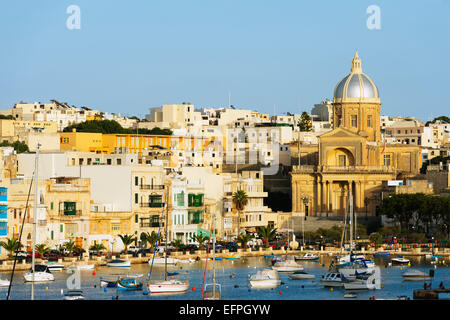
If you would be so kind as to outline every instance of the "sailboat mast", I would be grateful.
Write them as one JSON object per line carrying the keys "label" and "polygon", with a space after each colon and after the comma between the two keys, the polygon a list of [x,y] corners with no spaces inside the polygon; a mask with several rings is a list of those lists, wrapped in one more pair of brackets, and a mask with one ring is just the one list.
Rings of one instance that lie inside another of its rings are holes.
{"label": "sailboat mast", "polygon": [[35,167],[35,179],[34,177],[35,183],[34,203],[33,226],[32,251],[32,279],[31,296],[31,300],[34,300],[34,292],[35,270],[35,253],[36,235],[37,231],[36,220],[37,216],[38,196],[38,176],[39,154],[39,148],[40,144],[38,143],[36,148]]}
{"label": "sailboat mast", "polygon": [[165,254],[165,271],[164,278],[166,282],[167,280],[167,251],[168,233],[168,195],[168,190],[166,193],[166,209],[165,233]]}
{"label": "sailboat mast", "polygon": [[353,231],[352,227],[353,213],[353,199],[351,189],[350,190],[349,201],[349,205],[350,217],[349,222],[350,240],[350,252],[352,251],[353,247]]}
{"label": "sailboat mast", "polygon": [[215,245],[216,241],[215,226],[215,213],[213,216],[213,296],[215,299]]}

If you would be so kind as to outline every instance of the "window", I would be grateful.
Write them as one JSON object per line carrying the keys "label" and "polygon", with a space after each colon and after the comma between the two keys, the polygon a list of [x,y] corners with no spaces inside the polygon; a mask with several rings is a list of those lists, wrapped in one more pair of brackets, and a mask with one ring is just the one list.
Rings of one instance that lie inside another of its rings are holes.
{"label": "window", "polygon": [[111,165],[112,164],[112,160],[111,159],[107,159],[107,165]]}
{"label": "window", "polygon": [[136,213],[135,218],[135,223],[138,223],[138,216]]}
{"label": "window", "polygon": [[135,202],[137,205],[138,201],[138,193],[135,193]]}
{"label": "window", "polygon": [[352,115],[351,118],[351,126],[353,127],[357,127],[357,117],[356,115]]}
{"label": "window", "polygon": [[390,155],[384,155],[384,166],[390,166],[391,162],[391,158]]}
{"label": "window", "polygon": [[370,127],[368,128],[372,127],[372,116],[370,115],[368,115],[367,120],[367,127]]}
{"label": "window", "polygon": [[139,184],[139,180],[137,175],[135,178],[135,185],[138,186]]}
{"label": "window", "polygon": [[344,155],[339,155],[338,160],[339,166],[346,166],[346,156]]}
{"label": "window", "polygon": [[120,224],[112,224],[112,231],[120,232]]}
{"label": "window", "polygon": [[117,165],[121,165],[121,159],[117,159]]}

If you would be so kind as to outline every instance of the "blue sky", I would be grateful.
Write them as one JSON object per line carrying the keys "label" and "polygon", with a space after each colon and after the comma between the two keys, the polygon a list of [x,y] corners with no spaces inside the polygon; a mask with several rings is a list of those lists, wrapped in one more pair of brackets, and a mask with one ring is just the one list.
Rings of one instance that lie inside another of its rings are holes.
{"label": "blue sky", "polygon": [[[191,102],[197,107],[222,107],[227,105],[230,91],[232,105],[272,114],[307,110],[326,98],[332,99],[334,87],[350,70],[352,58],[356,48],[362,60],[363,71],[373,79],[379,88],[383,114],[393,116],[415,116],[425,121],[440,115],[449,115],[450,102],[448,74],[450,70],[450,0],[412,1],[366,1],[362,0],[328,1],[203,0],[141,1],[30,0],[26,1],[5,1],[0,4],[0,108],[5,109],[22,100],[27,102],[57,100],[107,111],[143,117],[149,108],[172,103]],[[369,5],[378,5],[381,10],[381,30],[370,30],[365,26],[369,15],[365,12]],[[65,11],[69,5],[78,5],[81,10],[81,30],[69,30],[65,24],[70,15]]]}

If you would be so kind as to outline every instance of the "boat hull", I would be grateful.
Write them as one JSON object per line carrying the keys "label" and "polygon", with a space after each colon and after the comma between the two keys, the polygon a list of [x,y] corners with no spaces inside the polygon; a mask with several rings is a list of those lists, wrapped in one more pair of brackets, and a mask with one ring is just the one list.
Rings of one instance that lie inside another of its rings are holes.
{"label": "boat hull", "polygon": [[166,281],[158,283],[150,284],[148,286],[150,293],[180,293],[185,292],[189,289],[189,284],[186,280],[186,282],[180,282],[182,281],[176,282],[175,282]]}
{"label": "boat hull", "polygon": [[130,261],[125,261],[123,262],[107,262],[107,264],[106,264],[108,267],[119,268],[127,267],[131,267]]}
{"label": "boat hull", "polygon": [[315,277],[315,275],[307,274],[292,274],[288,276],[290,277],[289,278],[293,280],[303,280],[314,279]]}
{"label": "boat hull", "polygon": [[[36,272],[34,278],[34,282],[39,282],[54,281],[54,277],[51,273],[43,272]],[[33,273],[27,273],[24,275],[25,281],[29,282],[33,282]]]}
{"label": "boat hull", "polygon": [[256,288],[271,288],[279,286],[281,284],[281,280],[277,280],[271,279],[273,280],[249,280],[251,287]]}

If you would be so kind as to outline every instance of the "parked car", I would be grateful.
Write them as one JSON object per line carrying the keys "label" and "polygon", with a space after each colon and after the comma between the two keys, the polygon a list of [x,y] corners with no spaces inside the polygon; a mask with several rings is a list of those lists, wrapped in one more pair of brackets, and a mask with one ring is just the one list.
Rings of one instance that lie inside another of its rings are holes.
{"label": "parked car", "polygon": [[84,252],[85,254],[86,250],[79,248],[78,248],[74,250],[73,253],[74,256],[81,256]]}
{"label": "parked car", "polygon": [[63,258],[59,255],[55,254],[49,254],[45,256],[48,261],[58,261],[58,259]]}
{"label": "parked car", "polygon": [[[32,258],[33,254],[32,251],[28,251],[30,252],[27,252],[27,257],[28,257]],[[35,253],[34,257],[36,258],[40,258],[41,256],[39,252],[35,252]]]}
{"label": "parked car", "polygon": [[130,251],[134,253],[137,253],[141,248],[138,246],[129,246],[128,249],[128,251]]}
{"label": "parked car", "polygon": [[237,252],[238,246],[239,245],[235,242],[230,242],[225,245],[225,249],[228,249],[230,253],[231,252]]}
{"label": "parked car", "polygon": [[[29,254],[25,251],[21,251],[23,250],[17,252],[17,257],[24,258],[26,258],[28,255]],[[31,254],[30,255],[31,257]]]}

